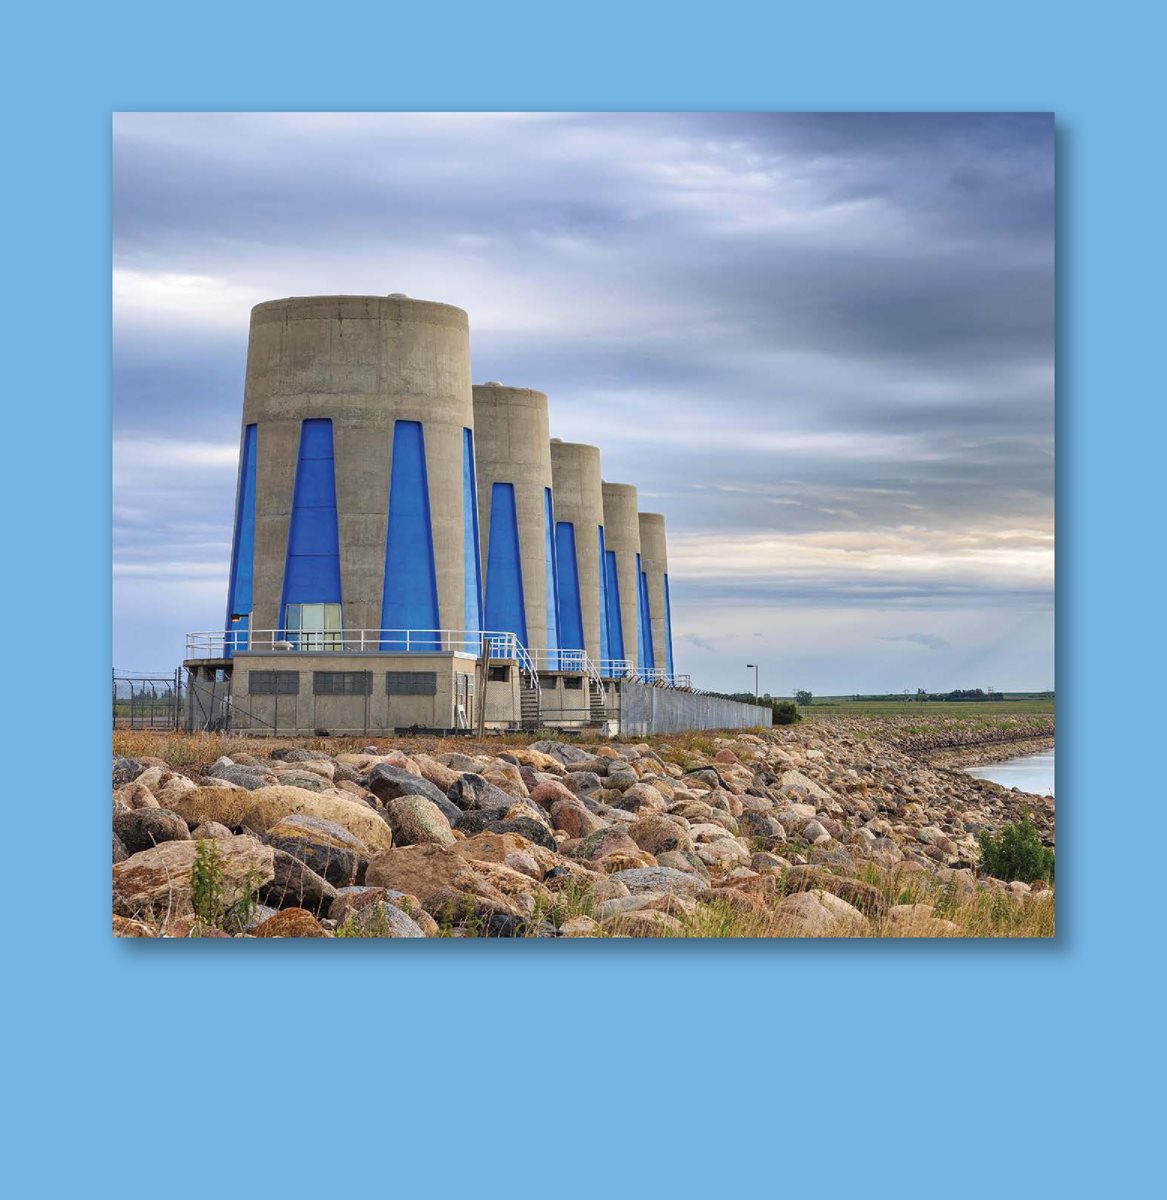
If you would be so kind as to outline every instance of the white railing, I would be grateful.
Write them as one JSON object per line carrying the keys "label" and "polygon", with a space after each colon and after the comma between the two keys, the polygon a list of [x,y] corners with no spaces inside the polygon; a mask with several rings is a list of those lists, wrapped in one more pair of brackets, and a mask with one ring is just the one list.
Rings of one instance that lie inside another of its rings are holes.
{"label": "white railing", "polygon": [[629,659],[592,660],[584,650],[527,649],[512,631],[387,629],[367,629],[336,631],[299,631],[280,629],[197,632],[186,634],[186,658],[191,659],[223,659],[237,652],[266,652],[309,653],[313,652],[392,653],[457,652],[480,656],[484,641],[490,658],[515,660],[534,685],[540,671],[583,672],[597,689],[603,690],[605,680],[628,678],[649,683],[692,690],[691,676],[668,673],[664,668],[638,669]]}
{"label": "white railing", "polygon": [[595,662],[581,649],[536,649],[529,651],[538,670],[545,672],[579,673],[587,675],[591,684],[601,691],[603,690],[603,680]]}
{"label": "white railing", "polygon": [[501,631],[392,629],[367,629],[336,631],[301,631],[282,629],[243,630],[188,633],[186,639],[186,658],[224,658],[236,652],[333,652],[370,653],[461,652],[479,656],[484,639],[491,658],[527,658],[526,652],[513,633]]}

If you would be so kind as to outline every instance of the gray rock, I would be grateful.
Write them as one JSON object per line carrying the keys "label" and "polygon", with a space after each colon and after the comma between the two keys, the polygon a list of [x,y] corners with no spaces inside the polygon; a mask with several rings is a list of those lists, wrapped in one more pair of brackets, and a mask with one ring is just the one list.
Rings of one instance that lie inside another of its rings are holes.
{"label": "gray rock", "polygon": [[112,759],[112,785],[115,789],[131,782],[145,769],[142,763],[134,759],[114,755]]}
{"label": "gray rock", "polygon": [[116,833],[112,833],[112,860],[114,864],[125,860],[129,855],[124,845],[121,841]]}
{"label": "gray rock", "polygon": [[612,873],[609,878],[626,886],[633,895],[648,892],[657,892],[687,897],[695,897],[708,888],[709,884],[699,875],[681,871],[671,867],[657,866],[629,869]]}
{"label": "gray rock", "polygon": [[385,817],[393,832],[394,846],[406,846],[427,843],[443,845],[451,845],[456,841],[449,822],[444,814],[432,801],[421,795],[407,795],[386,801]]}
{"label": "gray rock", "polygon": [[600,778],[594,771],[571,771],[563,777],[562,782],[572,793],[581,798],[591,793],[602,789],[604,785]]}
{"label": "gray rock", "polygon": [[277,908],[299,907],[315,914],[325,914],[338,893],[334,887],[297,858],[283,850],[273,847],[274,861],[274,878],[259,888],[258,895],[261,902]]}
{"label": "gray rock", "polygon": [[841,849],[816,846],[811,849],[808,855],[808,860],[811,865],[823,866],[845,875],[852,876],[856,875],[856,865],[851,855]]}
{"label": "gray rock", "polygon": [[113,817],[113,832],[120,839],[128,853],[132,855],[166,841],[187,840],[191,837],[186,821],[176,813],[160,807],[150,807],[116,812]]}
{"label": "gray rock", "polygon": [[404,769],[387,764],[380,763],[374,766],[368,777],[366,787],[383,802],[410,795],[419,795],[435,804],[449,822],[457,817],[459,810],[439,788],[427,780]]}
{"label": "gray rock", "polygon": [[446,798],[460,811],[503,809],[510,807],[515,798],[477,773],[468,772],[463,774],[447,789]]}
{"label": "gray rock", "polygon": [[319,792],[330,786],[328,781],[321,776],[305,771],[284,771],[279,774],[278,781],[281,786],[292,786],[311,791]]}
{"label": "gray rock", "polygon": [[425,938],[425,934],[418,924],[406,912],[385,900],[377,900],[360,908],[352,909],[346,921],[341,923],[340,928],[346,929],[356,926],[361,936],[395,938]]}
{"label": "gray rock", "polygon": [[530,749],[553,757],[565,766],[591,760],[594,756],[589,752],[578,747],[556,741],[542,740],[531,744]]}
{"label": "gray rock", "polygon": [[218,762],[207,771],[207,776],[214,780],[222,779],[248,790],[255,790],[262,787],[274,785],[278,782],[277,777],[269,772],[256,768],[232,763],[224,765]]}

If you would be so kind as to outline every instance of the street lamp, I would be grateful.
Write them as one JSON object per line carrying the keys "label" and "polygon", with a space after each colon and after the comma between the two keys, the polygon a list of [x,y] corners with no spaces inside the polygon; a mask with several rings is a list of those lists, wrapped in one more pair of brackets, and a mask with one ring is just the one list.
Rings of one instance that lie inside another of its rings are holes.
{"label": "street lamp", "polygon": [[747,664],[747,669],[753,669],[755,673],[755,702],[757,703],[759,694],[758,679],[758,665],[754,664]]}

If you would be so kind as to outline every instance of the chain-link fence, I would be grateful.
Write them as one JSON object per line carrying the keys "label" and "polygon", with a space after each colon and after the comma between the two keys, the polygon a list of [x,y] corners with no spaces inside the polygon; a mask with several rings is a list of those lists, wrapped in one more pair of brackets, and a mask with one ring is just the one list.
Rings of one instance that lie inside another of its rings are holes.
{"label": "chain-link fence", "polygon": [[184,688],[181,670],[176,670],[170,675],[148,675],[119,673],[116,669],[112,672],[112,722],[114,728],[137,729],[178,730],[183,722]]}

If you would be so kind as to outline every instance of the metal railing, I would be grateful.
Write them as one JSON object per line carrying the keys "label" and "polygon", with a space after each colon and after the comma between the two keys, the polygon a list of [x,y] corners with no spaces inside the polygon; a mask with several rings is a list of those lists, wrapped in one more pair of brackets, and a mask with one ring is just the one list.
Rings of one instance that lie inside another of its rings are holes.
{"label": "metal railing", "polygon": [[278,629],[195,632],[186,634],[186,658],[191,659],[224,659],[238,652],[280,652],[303,653],[325,652],[376,653],[458,652],[479,655],[484,638],[489,644],[490,657],[517,658],[516,648],[523,649],[513,633],[502,631],[399,629],[366,629],[335,631],[313,631]]}
{"label": "metal railing", "polygon": [[382,653],[458,652],[479,656],[485,641],[490,658],[515,660],[532,685],[536,684],[539,670],[586,673],[593,686],[602,691],[605,680],[636,679],[649,684],[692,690],[691,676],[658,668],[638,669],[629,658],[592,660],[585,651],[547,648],[528,650],[513,632],[464,630],[370,629],[335,631],[310,631],[281,629],[192,632],[186,635],[186,658],[190,659],[226,659],[238,652],[330,653]]}

